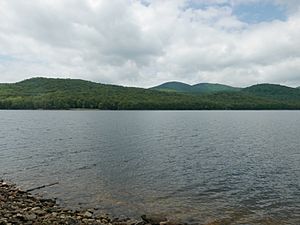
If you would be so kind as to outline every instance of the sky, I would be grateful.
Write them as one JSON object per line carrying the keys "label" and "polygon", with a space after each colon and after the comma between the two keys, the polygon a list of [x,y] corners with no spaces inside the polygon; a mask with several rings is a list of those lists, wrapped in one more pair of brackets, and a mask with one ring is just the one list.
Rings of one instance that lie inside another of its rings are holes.
{"label": "sky", "polygon": [[275,83],[295,87],[300,85],[300,0],[294,0],[25,0],[0,0],[0,82],[15,82],[34,77],[76,78],[98,82],[128,86],[149,87],[168,81],[179,81],[191,84],[206,82],[217,83],[243,87],[259,83]]}

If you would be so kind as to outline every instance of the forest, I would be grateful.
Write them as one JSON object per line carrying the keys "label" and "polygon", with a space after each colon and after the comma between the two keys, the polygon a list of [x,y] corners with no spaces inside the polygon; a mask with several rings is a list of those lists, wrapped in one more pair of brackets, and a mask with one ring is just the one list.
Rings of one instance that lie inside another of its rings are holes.
{"label": "forest", "polygon": [[154,88],[147,89],[103,84],[76,79],[33,78],[19,82],[8,84],[0,84],[0,109],[88,109],[111,110],[257,110],[280,109],[300,109],[300,89],[271,84],[262,84],[251,86],[246,88],[232,89],[223,87],[220,91],[214,91],[188,92],[172,90],[173,91],[157,90]]}

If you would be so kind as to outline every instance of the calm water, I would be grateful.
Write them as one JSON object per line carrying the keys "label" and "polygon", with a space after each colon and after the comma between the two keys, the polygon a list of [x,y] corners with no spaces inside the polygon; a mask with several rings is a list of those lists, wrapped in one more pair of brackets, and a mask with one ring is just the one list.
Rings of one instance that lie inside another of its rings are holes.
{"label": "calm water", "polygon": [[101,211],[132,216],[138,216],[145,213],[160,212],[175,218],[180,218],[186,221],[204,224],[217,219],[224,224],[300,224],[300,111],[139,111],[0,111],[0,177],[14,182],[26,189],[57,181],[59,185],[43,189],[39,193],[52,197],[57,197],[60,203],[67,206],[88,208],[97,207]]}

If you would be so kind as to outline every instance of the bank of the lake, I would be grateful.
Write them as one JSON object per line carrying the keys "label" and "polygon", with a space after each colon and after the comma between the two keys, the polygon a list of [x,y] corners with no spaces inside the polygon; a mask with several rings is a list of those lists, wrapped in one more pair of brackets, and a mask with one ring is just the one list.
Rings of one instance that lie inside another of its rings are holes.
{"label": "bank of the lake", "polygon": [[184,224],[177,221],[172,221],[161,215],[142,215],[140,220],[138,220],[123,216],[111,218],[108,214],[100,215],[94,211],[97,209],[75,210],[64,208],[58,205],[54,199],[47,199],[39,197],[36,195],[32,195],[30,192],[19,189],[16,185],[0,180],[0,225],[18,225],[25,224],[29,225],[34,224],[49,224],[53,225],[58,224],[67,224],[74,225],[78,224],[109,225],[175,225]]}

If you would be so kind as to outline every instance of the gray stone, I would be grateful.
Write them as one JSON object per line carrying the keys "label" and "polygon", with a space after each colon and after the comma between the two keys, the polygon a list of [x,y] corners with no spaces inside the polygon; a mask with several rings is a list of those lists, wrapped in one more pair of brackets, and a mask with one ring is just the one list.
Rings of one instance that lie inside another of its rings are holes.
{"label": "gray stone", "polygon": [[17,218],[23,218],[24,216],[22,214],[18,213],[16,215]]}
{"label": "gray stone", "polygon": [[43,210],[35,210],[34,213],[40,216],[44,215],[47,213]]}
{"label": "gray stone", "polygon": [[83,214],[84,217],[88,217],[88,218],[92,217],[93,214],[90,212],[88,211]]}
{"label": "gray stone", "polygon": [[32,211],[39,210],[41,208],[39,207],[34,207],[30,210]]}
{"label": "gray stone", "polygon": [[29,213],[31,214],[25,214],[24,217],[26,220],[31,221],[35,220],[37,217],[34,213]]}
{"label": "gray stone", "polygon": [[147,223],[149,223],[153,225],[160,225],[161,222],[163,222],[167,221],[167,218],[161,215],[158,215],[154,214],[152,215],[142,215],[141,218]]}

